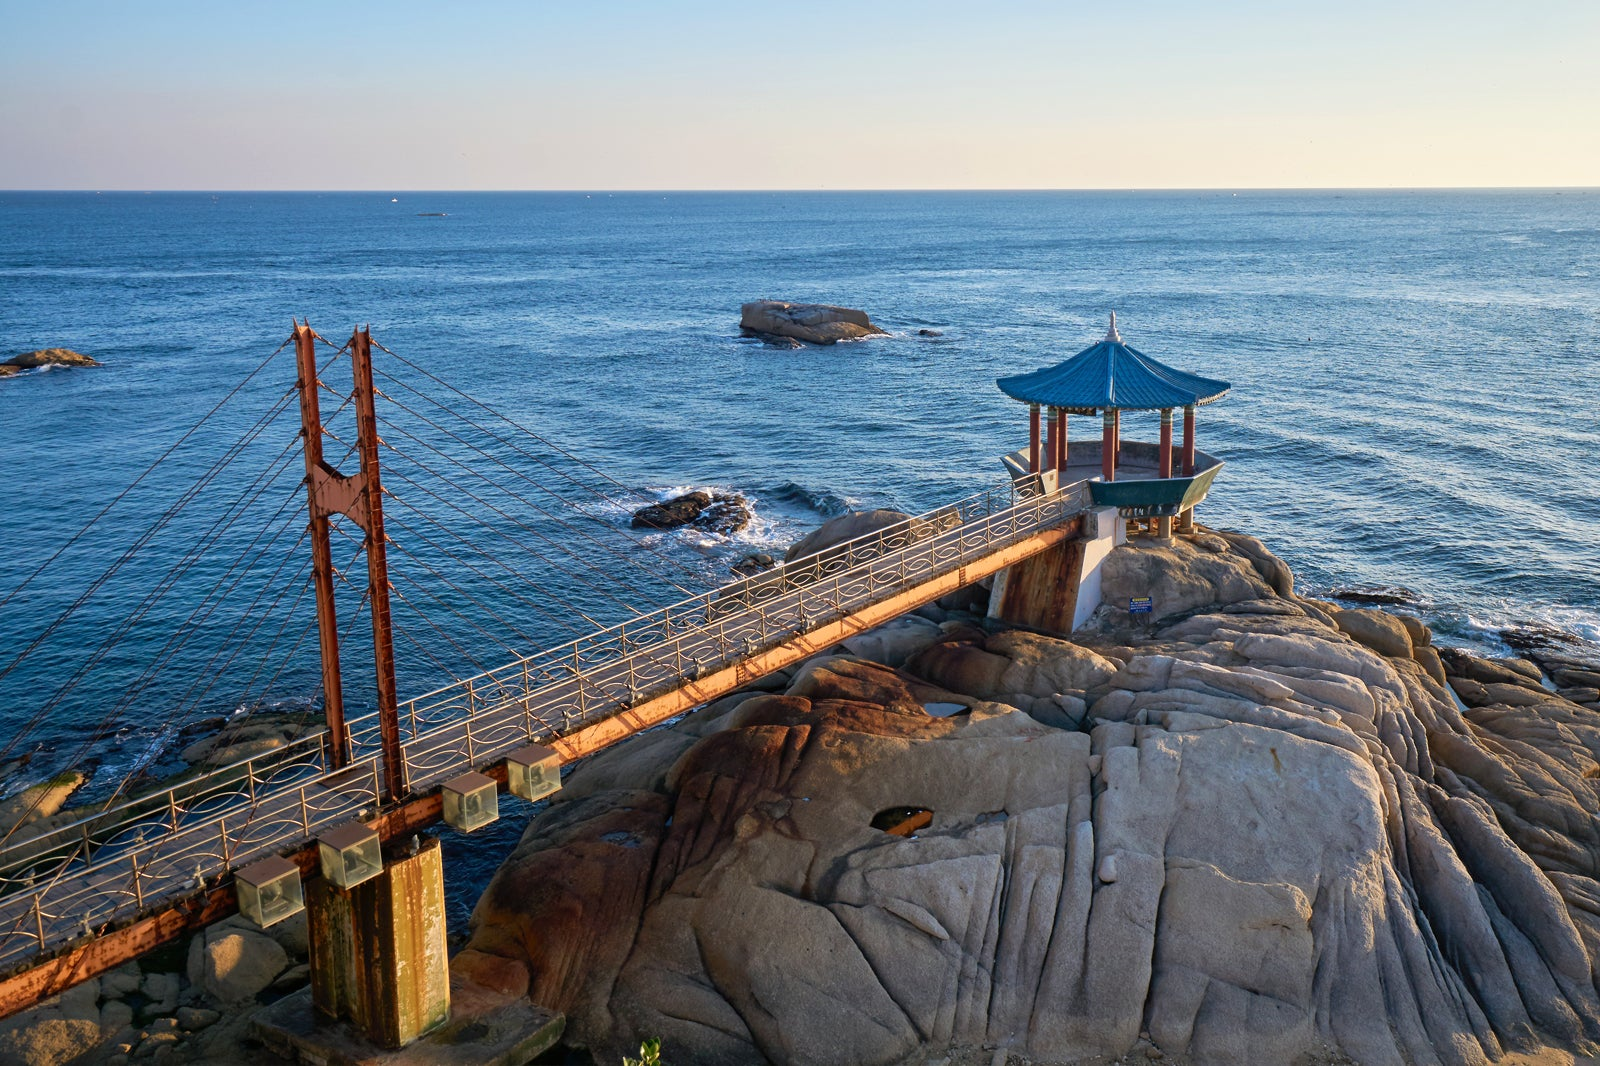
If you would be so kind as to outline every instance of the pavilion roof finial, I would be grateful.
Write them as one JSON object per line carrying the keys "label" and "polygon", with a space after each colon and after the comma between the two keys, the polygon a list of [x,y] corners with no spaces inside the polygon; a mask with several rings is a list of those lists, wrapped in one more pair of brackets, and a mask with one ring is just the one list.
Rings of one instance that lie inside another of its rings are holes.
{"label": "pavilion roof finial", "polygon": [[1110,314],[1110,325],[1104,341],[1115,343],[1122,343],[1122,339],[1118,331],[1116,321],[1116,314],[1114,310]]}

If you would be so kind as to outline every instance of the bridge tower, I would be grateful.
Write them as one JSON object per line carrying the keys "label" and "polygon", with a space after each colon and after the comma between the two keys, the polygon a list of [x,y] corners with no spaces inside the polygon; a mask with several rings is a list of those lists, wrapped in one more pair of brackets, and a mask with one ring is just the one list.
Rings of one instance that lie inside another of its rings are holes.
{"label": "bridge tower", "polygon": [[[320,851],[324,876],[308,884],[307,902],[314,1015],[327,1022],[346,1021],[369,1042],[383,1048],[400,1048],[449,1019],[450,1003],[442,859],[437,839],[414,836],[409,844],[384,850],[375,831],[355,821],[322,836]],[[294,329],[325,710],[333,768],[347,767],[353,758],[352,739],[345,721],[330,534],[330,520],[343,516],[361,527],[368,574],[367,597],[372,627],[384,793],[390,804],[405,798],[407,785],[398,714],[382,487],[369,329],[355,330],[347,346],[352,362],[359,468],[349,476],[333,468],[323,456],[315,332],[305,322]]]}

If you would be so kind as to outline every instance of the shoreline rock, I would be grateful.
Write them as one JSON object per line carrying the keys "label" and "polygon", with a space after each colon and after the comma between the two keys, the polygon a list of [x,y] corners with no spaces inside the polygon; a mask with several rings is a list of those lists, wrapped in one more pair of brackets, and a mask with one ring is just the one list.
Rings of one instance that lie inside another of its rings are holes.
{"label": "shoreline rock", "polygon": [[773,300],[764,300],[742,304],[740,328],[746,335],[786,338],[819,345],[831,345],[843,340],[856,340],[875,335],[888,335],[886,331],[872,324],[864,311],[829,305],[793,303]]}
{"label": "shoreline rock", "polygon": [[[1122,546],[1105,562],[1107,591],[1159,579],[1155,625],[1103,613],[1094,632],[1058,638],[943,610],[913,613],[584,762],[495,876],[473,914],[470,952],[528,974],[531,999],[569,1012],[568,1041],[610,1059],[659,1036],[665,1058],[699,1062],[874,1063],[981,1061],[997,1046],[1037,1064],[1140,1057],[1208,1064],[1326,1062],[1471,1064],[1600,1051],[1600,863],[1600,710],[1543,687],[1541,665],[1438,648],[1417,620],[1297,598],[1291,573],[1254,538],[1206,532],[1168,545]],[[1554,666],[1573,695],[1587,695],[1600,673],[1576,662]]]}

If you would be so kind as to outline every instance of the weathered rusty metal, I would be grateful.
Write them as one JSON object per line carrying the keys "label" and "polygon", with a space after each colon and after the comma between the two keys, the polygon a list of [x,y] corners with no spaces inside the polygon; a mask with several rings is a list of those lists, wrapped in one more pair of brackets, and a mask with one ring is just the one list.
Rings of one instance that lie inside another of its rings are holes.
{"label": "weathered rusty metal", "polygon": [[[101,974],[237,912],[237,896],[231,881],[219,887],[199,892],[150,915],[114,929],[99,930],[92,939],[61,952],[55,956],[0,980],[0,1019],[25,1010],[96,975]],[[441,820],[441,795],[435,794],[419,797],[379,815],[369,824],[387,842],[418,833]],[[308,880],[308,890],[317,883],[320,859],[315,843],[287,856]],[[507,773],[503,764],[485,769],[485,774],[503,783]]]}
{"label": "weathered rusty metal", "polygon": [[355,387],[358,450],[366,521],[362,523],[366,536],[364,548],[368,564],[369,602],[374,644],[377,699],[387,794],[392,801],[406,794],[405,763],[401,746],[386,550],[379,451],[371,357],[371,331],[364,329],[354,332],[350,344]]}
{"label": "weathered rusty metal", "polygon": [[322,878],[315,883],[310,894],[308,925],[311,957],[312,999],[316,1012],[327,1019],[348,1021],[378,1047],[401,1048],[448,1019],[450,999],[441,849],[436,838],[418,839],[416,848],[390,849],[383,874],[350,888],[341,888]]}
{"label": "weathered rusty metal", "polygon": [[1083,520],[1077,517],[1071,524],[1072,537],[1015,564],[997,582],[997,590],[993,599],[992,615],[1005,621],[1055,633],[1071,633],[1075,614],[1084,552],[1082,540],[1076,539]]}
{"label": "weathered rusty metal", "polygon": [[307,323],[294,326],[303,445],[310,521],[309,528],[313,560],[313,572],[323,684],[324,712],[330,735],[330,758],[335,769],[349,764],[349,738],[345,723],[341,683],[329,516],[343,511],[326,505],[328,483],[341,477],[324,461],[315,344],[318,336]]}

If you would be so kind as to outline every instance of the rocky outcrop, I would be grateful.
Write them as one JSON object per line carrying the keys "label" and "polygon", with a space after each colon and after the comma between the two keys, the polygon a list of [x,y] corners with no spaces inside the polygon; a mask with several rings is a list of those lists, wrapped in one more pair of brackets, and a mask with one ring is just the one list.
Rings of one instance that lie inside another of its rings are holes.
{"label": "rocky outcrop", "polygon": [[49,366],[100,366],[99,362],[88,356],[65,348],[48,348],[22,354],[0,364],[0,376],[15,374],[27,369]]}
{"label": "rocky outcrop", "polygon": [[323,728],[320,719],[303,714],[262,713],[244,716],[222,723],[216,731],[185,744],[179,756],[191,765],[213,768],[271,755],[291,745],[297,740],[315,734]]}
{"label": "rocky outcrop", "polygon": [[[1106,561],[1106,586],[1157,600],[1153,626],[1105,616],[1095,634],[1072,641],[960,619],[901,621],[780,677],[778,691],[738,693],[604,754],[570,774],[563,800],[534,821],[477,906],[470,945],[484,968],[524,971],[534,1000],[571,1012],[567,1037],[613,1058],[659,1035],[666,1057],[705,1063],[899,1063],[947,1057],[953,1049],[1002,1048],[1036,1063],[1107,1061],[1132,1053],[1197,1063],[1473,1064],[1523,1060],[1552,1048],[1592,1055],[1600,1038],[1600,820],[1600,712],[1545,688],[1535,664],[1438,651],[1404,619],[1341,618],[1302,598],[1263,547],[1205,533],[1169,544],[1120,548]],[[1576,663],[1562,676],[1576,692],[1590,676]],[[900,670],[854,656],[906,657]],[[937,718],[923,709],[935,700],[958,712]],[[1421,659],[1431,651],[1448,689]]]}
{"label": "rocky outcrop", "polygon": [[815,344],[830,345],[843,340],[854,340],[875,335],[885,335],[886,331],[872,324],[864,311],[828,305],[792,303],[781,301],[764,300],[743,304],[741,308],[741,328],[746,334],[788,338]]}
{"label": "rocky outcrop", "polygon": [[902,512],[885,509],[850,512],[830,519],[788,548],[784,557],[787,562],[818,554],[838,545],[912,520],[913,516]]}
{"label": "rocky outcrop", "polygon": [[0,1064],[23,1066],[118,1064],[134,1060],[245,1064],[270,1061],[249,1038],[250,1017],[259,1005],[307,984],[307,923],[303,913],[263,931],[236,915],[196,933],[188,948],[186,973],[169,972],[170,952],[156,952],[70,988],[55,999],[0,1022]]}
{"label": "rocky outcrop", "polygon": [[712,493],[701,490],[695,490],[656,504],[641,508],[632,515],[631,524],[633,528],[665,530],[689,526],[722,536],[728,536],[747,527],[752,516],[748,501],[738,493]]}
{"label": "rocky outcrop", "polygon": [[66,771],[49,780],[27,787],[18,794],[0,802],[0,837],[12,843],[36,835],[54,827],[54,817],[63,810],[67,800],[85,781],[84,775],[75,771]]}

